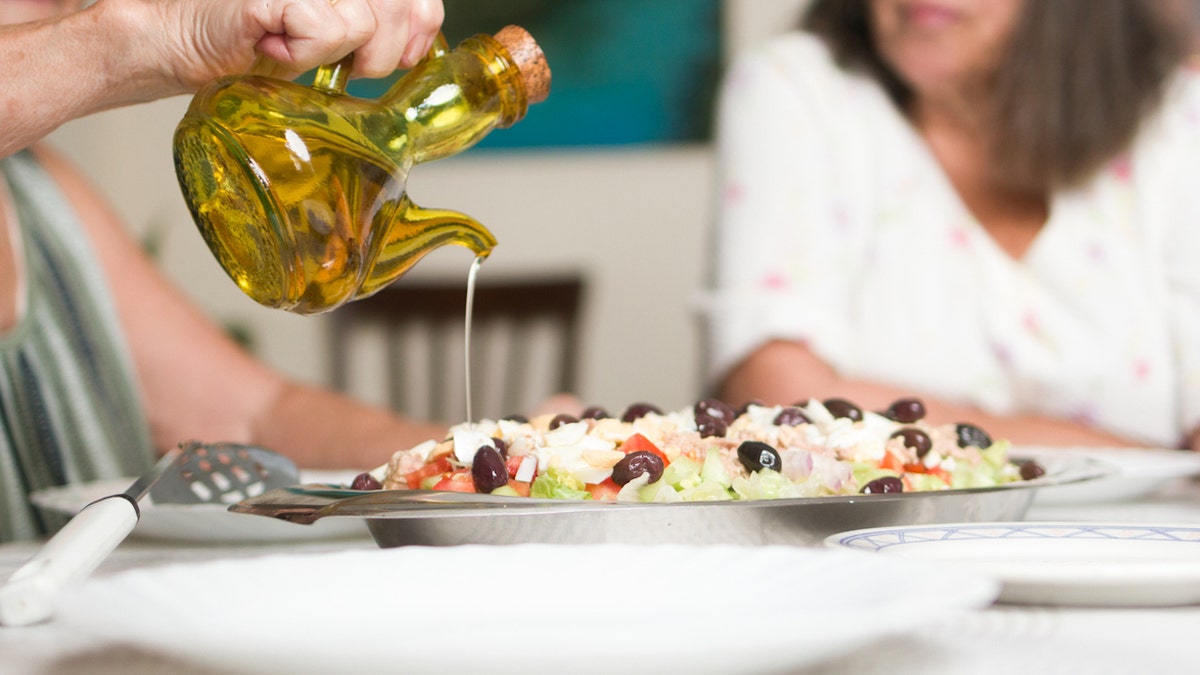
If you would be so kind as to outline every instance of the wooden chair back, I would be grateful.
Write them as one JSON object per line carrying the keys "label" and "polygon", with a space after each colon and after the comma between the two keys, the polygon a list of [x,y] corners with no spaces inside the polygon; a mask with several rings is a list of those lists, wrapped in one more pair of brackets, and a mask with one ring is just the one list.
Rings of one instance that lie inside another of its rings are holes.
{"label": "wooden chair back", "polygon": [[[400,413],[427,420],[454,423],[466,420],[465,316],[466,282],[463,278],[440,281],[401,279],[368,298],[346,304],[331,315],[329,338],[330,381],[336,389],[370,399],[359,382],[373,379],[376,390],[383,388],[382,401]],[[525,414],[551,394],[576,391],[579,365],[581,311],[585,283],[579,275],[546,277],[481,279],[476,287],[471,332],[471,359],[472,417],[496,419],[515,413]],[[377,349],[367,351],[372,335]],[[382,361],[377,354],[380,342],[383,350]]]}

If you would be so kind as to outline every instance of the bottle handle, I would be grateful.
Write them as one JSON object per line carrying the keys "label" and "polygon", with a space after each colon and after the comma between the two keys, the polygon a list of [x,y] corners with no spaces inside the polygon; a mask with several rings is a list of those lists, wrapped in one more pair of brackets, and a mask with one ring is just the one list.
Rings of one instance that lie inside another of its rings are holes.
{"label": "bottle handle", "polygon": [[[327,93],[336,94],[344,93],[350,77],[355,54],[351,52],[335,63],[323,65],[318,68],[315,74],[312,87]],[[439,31],[426,54],[417,65],[420,65],[431,59],[439,58],[449,51],[448,43],[442,32]]]}

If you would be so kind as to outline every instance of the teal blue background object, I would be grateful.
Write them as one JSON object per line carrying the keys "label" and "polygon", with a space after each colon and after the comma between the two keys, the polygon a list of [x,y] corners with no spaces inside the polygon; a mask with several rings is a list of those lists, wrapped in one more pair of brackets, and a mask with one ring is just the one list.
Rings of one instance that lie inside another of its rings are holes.
{"label": "teal blue background object", "polygon": [[[720,0],[443,0],[446,14],[443,31],[451,46],[476,33],[495,33],[506,24],[517,24],[527,29],[544,49],[552,72],[552,88],[546,101],[530,107],[526,118],[510,128],[491,132],[476,148],[560,147],[656,144],[702,142],[710,138],[713,102],[721,67]],[[354,80],[347,91],[355,96],[378,97],[396,79]]]}

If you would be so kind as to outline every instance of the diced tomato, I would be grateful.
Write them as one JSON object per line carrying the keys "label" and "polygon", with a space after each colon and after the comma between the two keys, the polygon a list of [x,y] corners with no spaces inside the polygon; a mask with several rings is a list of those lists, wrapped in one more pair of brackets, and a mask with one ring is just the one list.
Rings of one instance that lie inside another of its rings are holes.
{"label": "diced tomato", "polygon": [[938,477],[948,488],[951,483],[951,476],[946,470],[939,467],[924,467],[924,470],[919,472],[915,471],[906,473],[901,475],[905,491],[930,490],[928,481],[922,481],[916,486],[913,481],[918,474],[923,474]]}
{"label": "diced tomato", "polygon": [[531,483],[526,481],[509,480],[507,485],[518,493],[519,496],[526,497],[530,496]]}
{"label": "diced tomato", "polygon": [[452,467],[447,456],[441,456],[417,470],[406,475],[406,480],[410,489],[419,489],[423,480],[426,478],[446,473],[452,470]]}
{"label": "diced tomato", "polygon": [[433,489],[438,490],[465,492],[475,492],[475,487],[473,479],[469,469],[459,469],[446,476],[440,481],[434,485]]}
{"label": "diced tomato", "polygon": [[621,487],[615,484],[610,477],[599,484],[587,484],[586,488],[591,495],[593,500],[604,500],[615,501],[619,492]]}
{"label": "diced tomato", "polygon": [[906,473],[923,474],[927,474],[936,476],[949,484],[951,480],[950,473],[940,466],[928,467],[922,463],[919,462],[906,464],[902,467]]}
{"label": "diced tomato", "polygon": [[509,456],[505,462],[507,472],[510,478],[515,478],[517,472],[524,458],[525,457]]}
{"label": "diced tomato", "polygon": [[635,433],[625,440],[622,444],[619,449],[626,454],[630,454],[639,451],[645,451],[650,452],[660,458],[665,466],[669,464],[669,460],[665,454],[652,442],[640,433]]}
{"label": "diced tomato", "polygon": [[881,468],[897,472],[900,472],[904,470],[904,466],[900,458],[890,452],[885,452],[884,458],[880,464]]}

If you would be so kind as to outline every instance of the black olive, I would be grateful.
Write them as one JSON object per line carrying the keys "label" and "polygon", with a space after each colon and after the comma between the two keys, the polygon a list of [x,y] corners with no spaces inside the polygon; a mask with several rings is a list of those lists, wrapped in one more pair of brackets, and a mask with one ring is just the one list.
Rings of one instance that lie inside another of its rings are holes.
{"label": "black olive", "polygon": [[579,419],[571,415],[565,413],[561,413],[552,418],[548,425],[548,429],[552,430],[564,425],[579,422]]}
{"label": "black olive", "polygon": [[851,402],[844,399],[836,398],[832,398],[824,401],[824,405],[834,418],[846,418],[852,421],[861,421],[863,418],[862,410],[858,406]]}
{"label": "black olive", "polygon": [[727,431],[728,425],[724,419],[704,414],[696,414],[695,419],[696,426],[699,433],[702,438],[713,437],[724,437]]}
{"label": "black olive", "polygon": [[782,408],[774,419],[773,423],[778,426],[796,426],[812,422],[799,407],[790,406]]}
{"label": "black olive", "polygon": [[1046,474],[1045,469],[1036,461],[1031,460],[1021,463],[1019,471],[1020,475],[1023,480],[1033,480]]}
{"label": "black olive", "polygon": [[471,473],[474,481],[475,491],[479,493],[489,493],[498,488],[507,484],[509,477],[506,465],[498,450],[489,445],[479,447],[474,456],[471,468]]}
{"label": "black olive", "polygon": [[693,408],[693,412],[695,416],[706,415],[724,421],[727,425],[732,423],[738,415],[736,411],[728,404],[718,399],[712,398],[706,398],[696,403]]}
{"label": "black olive", "polygon": [[618,485],[623,486],[643,474],[649,474],[649,482],[653,483],[660,479],[664,470],[664,465],[662,459],[650,451],[637,451],[628,454],[614,465],[612,475],[612,481]]}
{"label": "black olive", "polygon": [[622,415],[621,420],[628,423],[633,422],[649,413],[662,414],[662,410],[653,404],[645,403],[636,403],[629,406]]}
{"label": "black olive", "polygon": [[745,441],[737,448],[737,454],[740,461],[748,471],[754,472],[764,469],[781,471],[782,460],[778,452],[768,444],[757,441]]}
{"label": "black olive", "polygon": [[524,415],[514,413],[506,416],[502,419],[518,423],[525,424],[529,423],[530,420]]}
{"label": "black olive", "polygon": [[883,476],[867,483],[859,492],[863,494],[873,494],[896,493],[903,492],[903,483],[898,477],[892,476]]}
{"label": "black olive", "polygon": [[382,488],[381,483],[366,471],[355,476],[351,484],[351,489],[356,490],[378,490]]}
{"label": "black olive", "polygon": [[610,417],[609,413],[605,408],[598,406],[588,406],[581,414],[581,419],[602,419]]}
{"label": "black olive", "polygon": [[905,427],[891,434],[890,438],[901,438],[906,447],[914,449],[918,458],[922,458],[929,453],[932,448],[932,440],[925,432],[919,429],[911,427]]}
{"label": "black olive", "polygon": [[503,458],[507,458],[508,454],[508,443],[501,438],[493,437],[492,440],[497,450]]}
{"label": "black olive", "polygon": [[975,447],[982,450],[991,446],[993,442],[990,436],[982,429],[972,424],[966,423],[957,423],[956,428],[957,442],[960,447]]}
{"label": "black olive", "polygon": [[888,418],[901,423],[912,423],[924,418],[926,414],[926,410],[921,400],[916,398],[904,398],[896,400],[892,403],[884,414]]}

